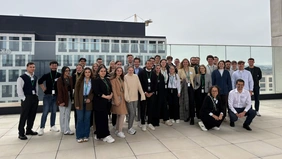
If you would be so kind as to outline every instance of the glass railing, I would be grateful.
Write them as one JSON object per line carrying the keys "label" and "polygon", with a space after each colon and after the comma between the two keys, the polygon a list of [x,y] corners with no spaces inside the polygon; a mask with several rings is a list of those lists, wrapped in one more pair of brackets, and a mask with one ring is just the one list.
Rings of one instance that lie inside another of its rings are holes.
{"label": "glass railing", "polygon": [[[0,55],[0,103],[5,103],[18,102],[19,100],[17,96],[16,81],[19,76],[25,72],[27,62],[32,61],[36,63],[36,75],[40,77],[49,71],[49,62],[55,60],[59,62],[58,72],[64,66],[68,66],[73,70],[78,62],[79,58],[84,57],[87,59],[86,65],[90,68],[97,58],[102,58],[105,65],[108,66],[110,61],[122,61],[123,64],[126,64],[126,56],[128,53],[133,54],[134,57],[139,57],[141,60],[141,65],[144,65],[146,60],[159,54],[163,59],[168,55],[170,55],[181,60],[184,58],[197,57],[201,59],[200,63],[206,65],[206,55],[212,55],[217,56],[221,60],[244,60],[247,67],[247,59],[251,57],[255,59],[255,65],[261,68],[263,74],[263,78],[260,83],[262,94],[269,94],[282,93],[282,68],[279,64],[282,57],[282,47],[249,46],[231,46],[209,45],[186,45],[142,44],[132,43],[134,44],[114,44],[117,49],[111,48],[114,46],[110,43],[97,43],[89,44],[90,47],[84,47],[81,51],[80,44],[72,44],[60,42],[32,42],[27,48],[23,42],[18,44],[19,49],[9,51],[9,45],[4,45],[0,46],[8,48],[1,48]],[[40,99],[42,101],[43,93],[40,89]],[[10,47],[14,48],[15,44]]]}

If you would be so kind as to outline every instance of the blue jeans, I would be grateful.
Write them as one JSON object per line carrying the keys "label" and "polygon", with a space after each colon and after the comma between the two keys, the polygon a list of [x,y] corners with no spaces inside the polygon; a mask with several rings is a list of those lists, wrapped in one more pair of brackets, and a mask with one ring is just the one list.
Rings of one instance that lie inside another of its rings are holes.
{"label": "blue jeans", "polygon": [[76,134],[76,138],[78,139],[85,138],[89,138],[90,128],[90,120],[91,112],[90,110],[86,110],[86,106],[84,103],[83,106],[82,110],[76,110],[77,114],[77,119]]}
{"label": "blue jeans", "polygon": [[51,127],[55,125],[56,115],[57,108],[56,101],[57,97],[56,96],[48,95],[50,94],[45,94],[43,98],[43,111],[41,119],[41,123],[40,128],[45,128],[45,125],[46,121],[49,111],[51,112],[50,123],[50,125]]}

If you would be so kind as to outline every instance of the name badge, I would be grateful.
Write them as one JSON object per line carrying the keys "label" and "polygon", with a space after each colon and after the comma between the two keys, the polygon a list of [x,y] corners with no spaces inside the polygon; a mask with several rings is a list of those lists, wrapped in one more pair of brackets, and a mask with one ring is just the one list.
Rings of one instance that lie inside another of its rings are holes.
{"label": "name badge", "polygon": [[53,81],[57,81],[59,79],[57,78]]}
{"label": "name badge", "polygon": [[52,95],[56,94],[55,93],[55,90],[52,90]]}
{"label": "name badge", "polygon": [[32,90],[32,94],[35,95],[35,90]]}
{"label": "name badge", "polygon": [[31,80],[34,80],[34,77],[31,77]]}
{"label": "name badge", "polygon": [[191,75],[194,73],[190,72]]}
{"label": "name badge", "polygon": [[201,93],[204,93],[205,92],[203,87],[201,90]]}
{"label": "name badge", "polygon": [[148,91],[151,91],[151,87],[149,85],[148,87]]}
{"label": "name badge", "polygon": [[158,95],[158,91],[156,91],[156,95]]}
{"label": "name badge", "polygon": [[167,89],[167,84],[165,84],[165,89]]}
{"label": "name badge", "polygon": [[190,82],[187,83],[188,87],[190,87]]}
{"label": "name badge", "polygon": [[148,83],[151,83],[151,81],[149,77],[148,79]]}
{"label": "name badge", "polygon": [[158,80],[158,84],[160,81],[161,80]]}

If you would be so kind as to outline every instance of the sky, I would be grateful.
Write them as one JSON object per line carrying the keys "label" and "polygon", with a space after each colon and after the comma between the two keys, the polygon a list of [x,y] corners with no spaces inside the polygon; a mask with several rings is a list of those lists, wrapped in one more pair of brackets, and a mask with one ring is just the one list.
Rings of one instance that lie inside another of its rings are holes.
{"label": "sky", "polygon": [[[270,14],[270,0],[98,0],[50,0],[46,1],[34,0],[0,0],[1,4],[6,4],[0,8],[0,15],[15,15],[47,17],[85,19],[102,20],[122,21],[135,13],[144,20],[152,19],[153,23],[146,28],[146,35],[151,36],[167,36],[167,44],[206,44],[229,45],[262,45],[267,46],[271,45]],[[125,21],[135,21],[131,18]]]}

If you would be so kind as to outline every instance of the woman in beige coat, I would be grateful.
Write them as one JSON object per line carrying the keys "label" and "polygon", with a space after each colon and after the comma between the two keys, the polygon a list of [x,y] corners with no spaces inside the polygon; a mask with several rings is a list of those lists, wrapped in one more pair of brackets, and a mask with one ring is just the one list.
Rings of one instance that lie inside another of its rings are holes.
{"label": "woman in beige coat", "polygon": [[125,103],[124,92],[124,79],[123,70],[121,67],[117,67],[114,72],[113,76],[111,78],[111,82],[113,95],[111,111],[113,114],[117,114],[116,128],[116,132],[115,132],[118,137],[125,138],[125,136],[123,132],[122,131],[123,124],[126,113],[127,115],[126,101]]}

